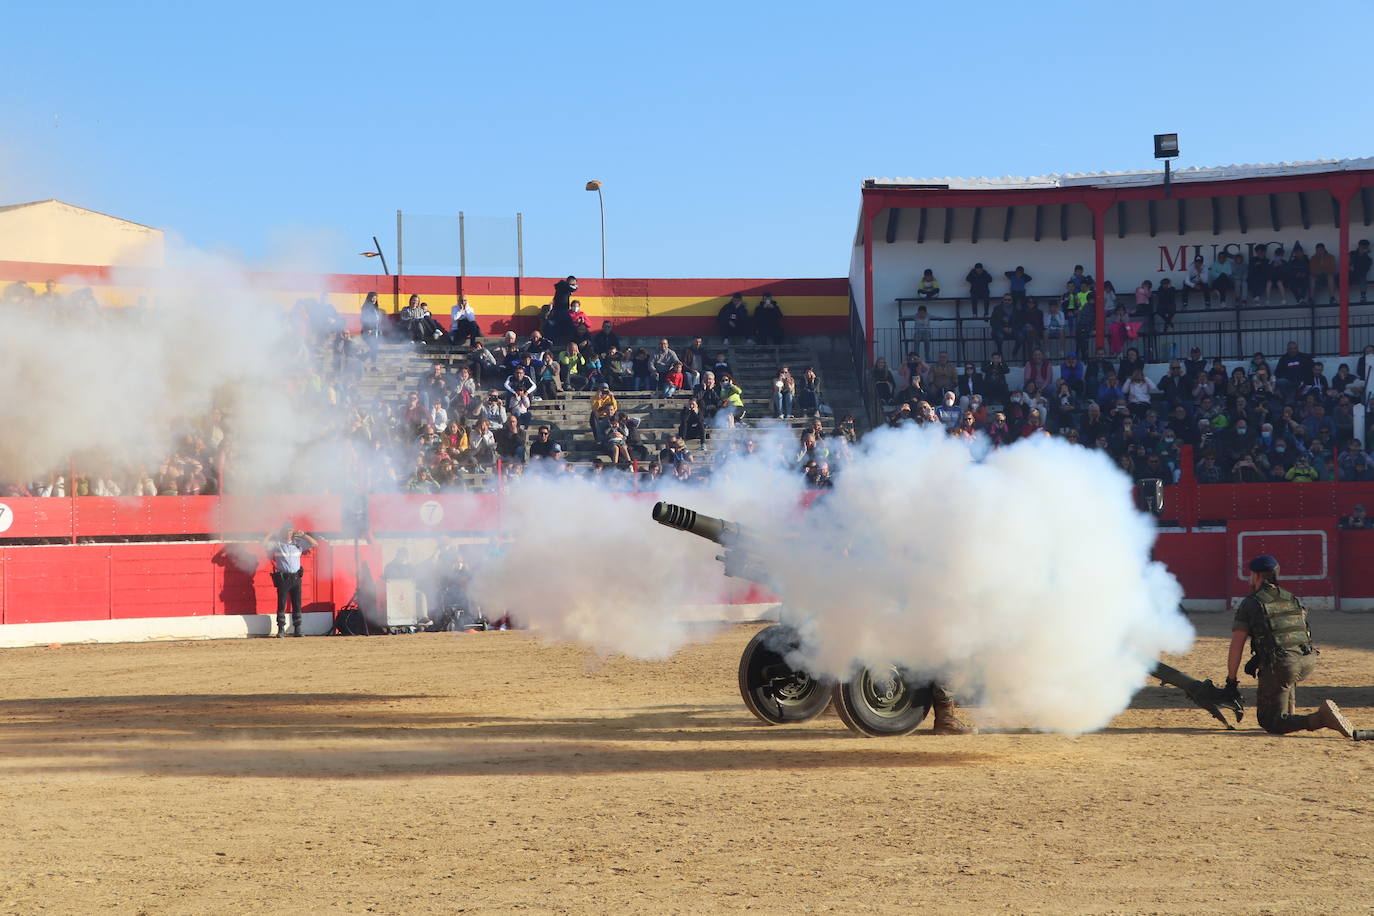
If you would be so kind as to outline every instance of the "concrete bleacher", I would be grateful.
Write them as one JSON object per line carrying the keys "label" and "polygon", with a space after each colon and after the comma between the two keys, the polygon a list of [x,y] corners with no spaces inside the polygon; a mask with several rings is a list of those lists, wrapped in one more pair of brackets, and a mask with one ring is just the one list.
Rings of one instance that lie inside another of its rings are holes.
{"label": "concrete bleacher", "polygon": [[[788,365],[798,378],[808,365],[816,369],[826,401],[837,416],[852,414],[862,429],[864,417],[861,396],[847,346],[801,338],[778,345],[724,344],[708,340],[708,352],[725,352],[736,382],[741,387],[748,414],[742,430],[710,429],[704,449],[694,440],[689,443],[696,473],[708,472],[734,438],[750,434],[762,423],[785,425],[796,432],[810,423],[810,418],[772,420],[772,382],[779,366]],[[469,363],[469,347],[441,344],[420,347],[407,343],[381,343],[375,368],[364,371],[356,386],[364,402],[376,400],[398,404],[440,363],[452,374]],[[567,461],[584,466],[599,458],[609,461],[609,451],[596,443],[589,422],[592,391],[567,391],[555,399],[534,400],[532,407],[533,421],[526,433],[527,443],[539,424],[550,425],[553,440],[562,446]],[[666,399],[655,392],[615,391],[619,408],[640,421],[639,434],[651,460],[677,431],[681,412],[691,395],[688,391]],[[659,337],[622,337],[622,348],[656,349]],[[490,486],[490,474],[465,473],[470,488]],[[500,345],[500,338],[484,338],[489,349]],[[827,433],[833,425],[833,417],[822,417]],[[686,341],[672,340],[673,347],[686,346]],[[478,390],[492,390],[498,386],[486,384]],[[641,473],[648,462],[640,462]]]}

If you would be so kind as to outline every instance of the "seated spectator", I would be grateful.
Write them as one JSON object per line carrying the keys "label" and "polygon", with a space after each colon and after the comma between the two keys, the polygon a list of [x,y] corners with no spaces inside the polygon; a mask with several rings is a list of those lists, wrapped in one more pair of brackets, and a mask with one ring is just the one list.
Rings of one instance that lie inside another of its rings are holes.
{"label": "seated spectator", "polygon": [[721,406],[721,392],[713,371],[705,371],[702,379],[693,392],[693,398],[699,405],[707,423],[713,423],[715,417]]}
{"label": "seated spectator", "polygon": [[1094,395],[1095,399],[1100,403],[1112,405],[1119,399],[1125,397],[1125,392],[1114,370],[1108,370],[1105,376]]}
{"label": "seated spectator", "polygon": [[574,341],[569,341],[565,350],[557,357],[561,368],[561,379],[564,386],[573,390],[585,390],[588,383],[587,376],[587,360],[581,353],[579,344]]}
{"label": "seated spectator", "polygon": [[729,427],[734,427],[745,418],[746,410],[742,397],[742,389],[735,384],[731,376],[727,374],[720,378],[720,405],[719,412],[725,416]]}
{"label": "seated spectator", "polygon": [[523,431],[514,415],[509,415],[505,423],[493,435],[497,455],[505,461],[510,462],[525,463],[527,454]]}
{"label": "seated spectator", "polygon": [[1084,415],[1080,421],[1078,430],[1080,440],[1085,443],[1095,443],[1098,438],[1105,438],[1109,436],[1112,430],[1111,423],[1102,413],[1100,405],[1097,401],[1088,401]]}
{"label": "seated spectator", "polygon": [[1360,503],[1353,506],[1351,514],[1340,519],[1339,528],[1346,530],[1370,530],[1374,525],[1366,513],[1366,507]]}
{"label": "seated spectator", "polygon": [[[1069,324],[1068,315],[1059,301],[1051,301],[1043,319],[1043,327],[1042,338],[1050,347],[1052,353],[1057,356],[1065,351],[1065,342],[1069,335]],[[1070,293],[1070,299],[1078,294]]]}
{"label": "seated spectator", "polygon": [[993,415],[993,420],[986,430],[993,447],[1009,445],[1016,438],[1009,425],[1006,414],[1002,412],[998,412]]}
{"label": "seated spectator", "polygon": [[1229,294],[1234,290],[1233,274],[1234,266],[1231,255],[1222,250],[1218,250],[1213,263],[1208,270],[1207,281],[1210,288],[1217,293],[1218,305],[1225,305]]}
{"label": "seated spectator", "polygon": [[[1360,240],[1355,250],[1350,252],[1348,260],[1350,275],[1350,282],[1352,286],[1358,285],[1360,293],[1360,302],[1364,304],[1367,300],[1368,274],[1374,263],[1374,254],[1371,254],[1370,240]],[[1361,378],[1368,378],[1362,372]]]}
{"label": "seated spectator", "polygon": [[744,301],[741,293],[736,292],[726,304],[721,307],[717,316],[719,332],[725,346],[729,346],[732,337],[742,340],[748,339],[752,330],[748,308]]}
{"label": "seated spectator", "polygon": [[469,354],[469,362],[468,367],[475,382],[479,386],[488,384],[494,381],[501,372],[500,364],[495,354],[490,351],[481,340],[478,340]]}
{"label": "seated spectator", "polygon": [[1019,438],[1027,438],[1038,435],[1048,435],[1049,433],[1044,423],[1044,416],[1040,408],[1032,408],[1028,413],[1027,418],[1020,431]]}
{"label": "seated spectator", "polygon": [[878,356],[872,370],[872,375],[875,394],[880,404],[890,405],[895,403],[897,388],[895,377],[888,366],[886,358]]}
{"label": "seated spectator", "polygon": [[533,360],[541,360],[544,352],[553,352],[555,348],[550,340],[537,329],[531,332],[530,338],[522,348],[524,352],[530,354]]}
{"label": "seated spectator", "polygon": [[466,296],[460,296],[458,303],[451,309],[451,321],[449,339],[453,344],[458,345],[466,341],[471,345],[475,345],[480,337],[481,332],[474,309],[469,303]]}
{"label": "seated spectator", "polygon": [[601,358],[601,375],[604,382],[610,384],[613,390],[625,390],[633,385],[633,360],[615,344]]}
{"label": "seated spectator", "polygon": [[1078,397],[1083,396],[1086,373],[1085,368],[1078,359],[1076,352],[1069,352],[1060,367],[1059,378],[1068,385],[1069,389]]}
{"label": "seated spectator", "polygon": [[1313,361],[1310,376],[1298,386],[1297,396],[1301,398],[1305,397],[1309,394],[1314,394],[1320,399],[1327,398],[1330,385],[1324,374],[1324,363]]}
{"label": "seated spectator", "polygon": [[783,312],[770,292],[765,292],[755,310],[753,316],[753,328],[757,343],[779,345],[783,343]]}
{"label": "seated spectator", "polygon": [[681,364],[681,360],[671,348],[667,338],[660,338],[657,349],[649,356],[649,368],[657,384],[662,385],[665,374],[675,366]]}
{"label": "seated spectator", "polygon": [[1353,435],[1355,422],[1354,406],[1350,398],[1344,395],[1337,399],[1336,405],[1332,409],[1330,416],[1335,430],[1335,436],[1337,440],[1348,439]]}
{"label": "seated spectator", "polygon": [[1218,466],[1215,453],[1210,450],[1205,450],[1195,467],[1195,476],[1200,484],[1214,484],[1223,482],[1223,470]]}
{"label": "seated spectator", "polygon": [[1034,278],[1027,274],[1022,266],[1018,266],[1012,271],[1005,271],[1004,276],[1009,280],[1009,292],[1013,305],[1024,305],[1027,298],[1028,285]]}
{"label": "seated spectator", "polygon": [[661,465],[667,467],[692,462],[692,457],[685,444],[678,436],[672,435],[664,447],[660,450],[658,458]]}
{"label": "seated spectator", "polygon": [[[1174,330],[1174,321],[1177,311],[1177,292],[1169,278],[1163,278],[1155,297],[1154,317],[1156,330],[1170,331]],[[1143,313],[1148,316],[1149,312]]]}
{"label": "seated spectator", "polygon": [[671,398],[676,396],[679,390],[683,388],[685,383],[682,362],[675,362],[673,366],[661,375],[661,383],[660,396],[667,398]]}
{"label": "seated spectator", "polygon": [[1004,295],[988,316],[991,337],[995,353],[1001,354],[1007,339],[1015,341],[1017,337],[1017,308],[1010,295]]}
{"label": "seated spectator", "polygon": [[610,463],[612,467],[630,466],[633,460],[630,453],[628,440],[630,431],[626,422],[627,416],[622,412],[617,412],[608,425],[605,432],[605,443],[610,451]]}
{"label": "seated spectator", "polygon": [[695,397],[688,400],[681,411],[678,430],[678,436],[684,443],[693,439],[697,439],[702,449],[706,447],[706,435],[705,420],[698,401]]}
{"label": "seated spectator", "polygon": [[508,418],[513,419],[522,427],[529,425],[532,420],[532,404],[530,391],[510,395],[507,402]]}
{"label": "seated spectator", "polygon": [[1295,299],[1295,304],[1301,305],[1305,304],[1310,305],[1310,291],[1311,276],[1310,261],[1300,243],[1294,243],[1287,266],[1286,279],[1287,284]]}
{"label": "seated spectator", "polygon": [[813,367],[807,367],[796,389],[796,397],[795,402],[797,412],[803,416],[817,417],[823,414],[830,415],[830,408],[825,404],[820,381]]}
{"label": "seated spectator", "polygon": [[1158,390],[1163,397],[1167,406],[1171,410],[1177,406],[1186,404],[1191,402],[1191,387],[1183,375],[1182,364],[1177,360],[1171,360],[1167,372],[1158,384]]}
{"label": "seated spectator", "polygon": [[1346,449],[1339,459],[1339,480],[1343,482],[1349,482],[1353,481],[1364,482],[1374,481],[1374,465],[1360,440],[1355,437],[1348,440]]}
{"label": "seated spectator", "polygon": [[593,350],[596,354],[605,355],[613,350],[618,350],[620,346],[620,341],[618,337],[613,331],[613,323],[609,320],[603,320],[601,330],[597,332],[592,341]]}
{"label": "seated spectator", "polygon": [[[779,368],[778,372],[773,382],[774,393],[773,397],[774,419],[785,419],[793,417],[793,408],[796,391],[796,380],[791,376],[789,367],[785,366]],[[880,359],[879,362],[886,362]]]}
{"label": "seated spectator", "polygon": [[568,317],[568,334],[570,343],[576,343],[581,347],[586,347],[590,345],[591,337],[587,316],[582,310],[581,300],[574,300],[570,303]]}
{"label": "seated spectator", "polygon": [[1341,283],[1337,276],[1336,256],[1327,251],[1325,244],[1318,242],[1312,253],[1312,260],[1310,266],[1312,273],[1312,294],[1308,296],[1308,301],[1315,299],[1320,289],[1325,288],[1327,297],[1327,305],[1336,305],[1336,296],[1341,290]]}
{"label": "seated spectator", "polygon": [[1311,459],[1306,454],[1299,454],[1293,464],[1284,475],[1284,479],[1291,482],[1316,482],[1320,476],[1318,472],[1313,466]]}
{"label": "seated spectator", "polygon": [[1052,378],[1052,367],[1040,349],[1034,349],[1024,367],[1023,374],[1023,382],[1034,382],[1040,390],[1050,386]]}
{"label": "seated spectator", "polygon": [[1182,305],[1184,309],[1188,308],[1190,296],[1193,292],[1201,293],[1205,307],[1210,307],[1210,296],[1211,288],[1208,282],[1204,259],[1200,255],[1194,258],[1184,283]]}
{"label": "seated spectator", "polygon": [[940,292],[940,287],[931,269],[928,268],[923,271],[922,277],[917,286],[917,296],[924,299],[933,299],[938,297]]}
{"label": "seated spectator", "polygon": [[980,393],[983,387],[983,377],[977,373],[974,363],[969,362],[965,364],[963,374],[959,376],[956,383],[955,392],[961,407],[967,407],[974,395]]}
{"label": "seated spectator", "polygon": [[654,382],[653,372],[650,366],[650,356],[644,348],[640,347],[635,350],[631,358],[632,390],[637,391],[652,391]]}
{"label": "seated spectator", "polygon": [[619,409],[617,400],[612,393],[608,383],[603,383],[592,399],[589,420],[589,424],[597,442],[604,442],[606,431],[615,415]]}
{"label": "seated spectator", "polygon": [[942,424],[948,429],[953,429],[959,421],[962,411],[956,404],[956,396],[954,391],[945,391],[943,398],[943,402],[940,407],[936,408],[936,414]]}
{"label": "seated spectator", "polygon": [[980,262],[975,264],[964,279],[969,286],[969,295],[972,314],[976,316],[978,312],[978,304],[982,303],[985,316],[990,313],[990,287],[992,280],[992,276]]}
{"label": "seated spectator", "polygon": [[509,395],[523,394],[528,395],[535,389],[535,381],[526,374],[526,369],[524,365],[520,365],[515,368],[514,372],[506,381],[504,387]]}
{"label": "seated spectator", "polygon": [[687,387],[695,388],[699,382],[703,371],[707,368],[707,357],[703,339],[699,336],[694,338],[692,344],[687,347],[681,355],[684,372],[684,380]]}
{"label": "seated spectator", "polygon": [[982,367],[982,388],[977,392],[984,396],[985,401],[992,404],[1005,405],[1010,395],[1008,385],[1006,380],[1011,368],[1004,362],[1001,352],[994,352]]}
{"label": "seated spectator", "polygon": [[546,351],[541,354],[541,361],[537,371],[537,382],[536,389],[542,398],[550,400],[557,399],[564,391],[562,380],[563,367],[551,351]]}
{"label": "seated spectator", "polygon": [[1318,435],[1335,436],[1335,427],[1333,422],[1326,414],[1326,410],[1323,404],[1317,403],[1312,405],[1310,410],[1301,422],[1306,434],[1308,441],[1313,441]]}

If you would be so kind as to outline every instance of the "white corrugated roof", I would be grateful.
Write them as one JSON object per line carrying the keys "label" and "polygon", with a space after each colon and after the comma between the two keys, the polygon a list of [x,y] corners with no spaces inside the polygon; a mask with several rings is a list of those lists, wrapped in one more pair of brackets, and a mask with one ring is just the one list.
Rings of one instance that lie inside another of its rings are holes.
{"label": "white corrugated roof", "polygon": [[[1069,173],[1022,177],[872,178],[865,180],[865,186],[880,187],[896,187],[915,186],[940,189],[975,190],[1037,189],[1063,187],[1116,187],[1161,184],[1163,180],[1163,165],[1159,169],[1149,170],[1084,173]],[[1308,161],[1181,168],[1172,171],[1171,182],[1212,181],[1374,169],[1374,157],[1345,159],[1325,159]]]}

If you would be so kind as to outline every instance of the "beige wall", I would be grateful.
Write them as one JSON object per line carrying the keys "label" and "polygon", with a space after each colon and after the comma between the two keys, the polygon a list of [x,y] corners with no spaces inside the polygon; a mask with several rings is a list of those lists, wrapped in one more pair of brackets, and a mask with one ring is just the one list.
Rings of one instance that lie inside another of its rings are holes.
{"label": "beige wall", "polygon": [[163,263],[164,244],[162,231],[55,201],[47,201],[0,210],[0,249],[5,260],[103,266],[118,264],[132,266],[159,266]]}

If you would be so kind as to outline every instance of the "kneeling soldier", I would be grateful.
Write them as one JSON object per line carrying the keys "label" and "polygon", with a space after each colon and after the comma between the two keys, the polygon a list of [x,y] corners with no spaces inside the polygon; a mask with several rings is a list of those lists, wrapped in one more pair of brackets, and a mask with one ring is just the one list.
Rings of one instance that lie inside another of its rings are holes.
{"label": "kneeling soldier", "polygon": [[1296,686],[1316,669],[1317,650],[1313,647],[1305,608],[1296,596],[1278,586],[1279,563],[1272,555],[1262,555],[1254,558],[1249,565],[1252,594],[1241,601],[1235,616],[1228,662],[1227,689],[1236,687],[1241,657],[1246,639],[1250,639],[1252,655],[1244,670],[1258,678],[1257,717],[1260,726],[1272,734],[1329,728],[1348,738],[1355,736],[1352,725],[1331,700],[1324,700],[1315,712],[1304,715],[1295,714]]}

